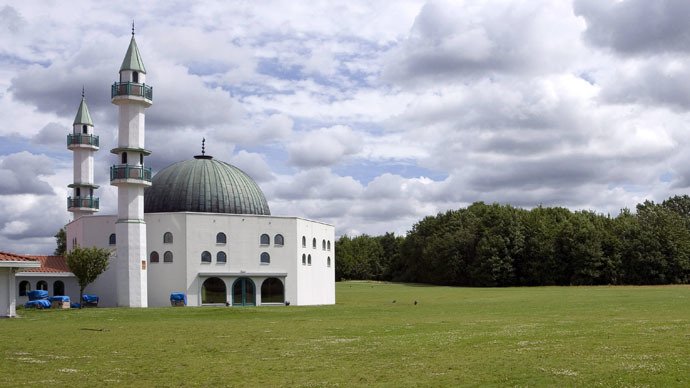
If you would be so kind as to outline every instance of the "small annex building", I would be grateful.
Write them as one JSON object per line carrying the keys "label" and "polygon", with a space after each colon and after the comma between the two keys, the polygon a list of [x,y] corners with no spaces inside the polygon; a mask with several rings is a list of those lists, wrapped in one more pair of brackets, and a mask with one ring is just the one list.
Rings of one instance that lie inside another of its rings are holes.
{"label": "small annex building", "polygon": [[34,258],[5,252],[0,252],[0,317],[16,317],[17,294],[18,294],[17,272],[22,271],[39,268],[41,264],[40,261]]}

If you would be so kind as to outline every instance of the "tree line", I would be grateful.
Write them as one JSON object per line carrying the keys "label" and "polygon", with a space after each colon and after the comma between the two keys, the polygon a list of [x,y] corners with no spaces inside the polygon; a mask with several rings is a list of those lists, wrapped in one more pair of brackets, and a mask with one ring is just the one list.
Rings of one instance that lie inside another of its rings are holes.
{"label": "tree line", "polygon": [[336,280],[351,279],[396,281],[461,286],[497,286],[658,284],[687,283],[690,279],[690,196],[673,196],[659,204],[648,200],[636,206],[636,213],[624,208],[617,217],[586,211],[573,211],[560,207],[538,207],[528,210],[507,205],[476,203],[464,208],[426,217],[415,224],[405,237],[390,233],[380,236],[341,236],[335,243]]}

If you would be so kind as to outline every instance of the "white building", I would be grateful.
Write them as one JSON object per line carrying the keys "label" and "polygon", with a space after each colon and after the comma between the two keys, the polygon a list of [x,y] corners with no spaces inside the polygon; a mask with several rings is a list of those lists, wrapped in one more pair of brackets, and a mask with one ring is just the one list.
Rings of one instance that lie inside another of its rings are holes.
{"label": "white building", "polygon": [[[239,169],[205,154],[202,145],[202,154],[167,167],[153,176],[143,160],[153,152],[145,148],[145,110],[153,103],[153,88],[145,83],[146,71],[133,34],[119,73],[119,80],[112,85],[111,96],[119,111],[118,146],[110,151],[118,156],[110,171],[111,184],[118,187],[118,215],[92,215],[99,209],[99,199],[94,197],[93,156],[99,145],[84,97],[79,107],[72,134],[68,135],[68,148],[74,152],[74,170],[73,195],[68,200],[68,209],[76,218],[66,226],[68,252],[76,245],[109,248],[114,252],[107,271],[85,290],[100,297],[99,306],[127,306],[132,307],[169,306],[171,292],[185,292],[189,305],[221,304],[234,306],[291,304],[300,305],[335,304],[334,226],[295,217],[272,216],[263,193],[255,181]],[[40,270],[17,278],[17,288],[21,280],[24,290],[38,288],[39,274],[50,275]],[[54,281],[67,282],[64,292],[76,301],[78,294],[75,278],[69,278]]]}

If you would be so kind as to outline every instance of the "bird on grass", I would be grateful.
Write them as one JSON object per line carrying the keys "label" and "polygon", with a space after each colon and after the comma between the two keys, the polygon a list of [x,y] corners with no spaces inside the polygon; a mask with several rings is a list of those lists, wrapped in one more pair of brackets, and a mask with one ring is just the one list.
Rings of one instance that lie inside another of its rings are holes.
{"label": "bird on grass", "polygon": [[415,299],[414,304],[415,305],[419,304],[418,303]]}

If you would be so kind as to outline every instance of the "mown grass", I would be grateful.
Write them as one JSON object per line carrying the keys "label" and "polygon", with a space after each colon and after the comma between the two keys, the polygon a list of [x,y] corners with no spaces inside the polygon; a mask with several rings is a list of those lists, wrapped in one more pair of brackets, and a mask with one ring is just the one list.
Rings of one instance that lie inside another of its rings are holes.
{"label": "mown grass", "polygon": [[54,311],[21,311],[22,318],[0,320],[0,385],[115,386],[330,386],[595,386],[690,386],[690,286],[641,287],[558,287],[479,289],[359,282],[337,283],[337,305],[316,307],[97,309]]}

